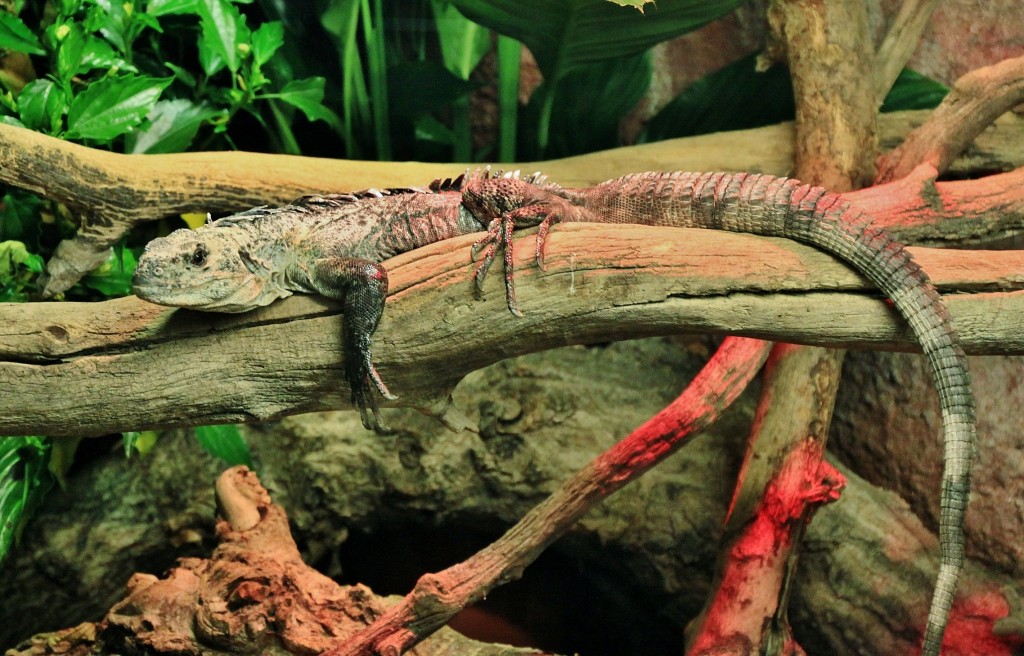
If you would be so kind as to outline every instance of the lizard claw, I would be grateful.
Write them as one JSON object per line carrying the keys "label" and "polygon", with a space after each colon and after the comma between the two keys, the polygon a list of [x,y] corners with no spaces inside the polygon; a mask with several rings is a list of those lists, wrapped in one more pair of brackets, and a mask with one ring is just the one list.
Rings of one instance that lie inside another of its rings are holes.
{"label": "lizard claw", "polygon": [[518,306],[516,299],[514,279],[513,246],[512,238],[515,225],[515,219],[509,216],[504,216],[493,219],[488,226],[487,234],[473,245],[471,254],[474,258],[479,249],[486,245],[482,260],[474,275],[475,284],[478,291],[482,291],[484,279],[494,261],[498,248],[503,246],[504,252],[505,282],[507,306],[511,313],[518,317],[524,316]]}
{"label": "lizard claw", "polygon": [[394,432],[382,419],[376,394],[379,393],[386,401],[396,400],[398,397],[390,392],[372,363],[368,349],[361,354],[352,370],[346,371],[346,377],[349,381],[351,388],[351,400],[353,405],[359,409],[362,424],[367,430],[371,430],[380,435],[388,435]]}
{"label": "lizard claw", "polygon": [[545,249],[548,233],[552,225],[558,221],[558,217],[554,214],[548,214],[540,223],[538,227],[538,232],[536,238],[536,245],[535,256],[538,266],[542,271],[546,271],[545,256]]}

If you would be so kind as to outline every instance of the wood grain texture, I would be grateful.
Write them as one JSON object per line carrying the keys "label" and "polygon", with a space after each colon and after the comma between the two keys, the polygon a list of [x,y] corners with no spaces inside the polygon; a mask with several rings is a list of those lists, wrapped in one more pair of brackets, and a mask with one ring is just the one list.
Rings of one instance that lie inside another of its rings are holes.
{"label": "wood grain texture", "polygon": [[[375,336],[375,361],[401,405],[443,411],[451,390],[466,373],[508,357],[565,345],[680,333],[731,333],[802,343],[856,348],[917,350],[908,329],[860,276],[824,254],[789,241],[710,231],[580,224],[560,226],[551,233],[546,273],[531,263],[532,235],[520,237],[516,264],[524,319],[507,314],[500,275],[489,278],[482,299],[473,299],[468,252],[473,236],[441,242],[387,261],[392,289],[383,321]],[[246,315],[216,315],[164,308],[130,297],[102,303],[0,304],[0,434],[92,435],[160,426],[256,421],[309,411],[350,407],[342,380],[339,306],[309,297],[294,297]],[[1024,353],[1024,253],[911,249],[944,294],[968,353]]]}

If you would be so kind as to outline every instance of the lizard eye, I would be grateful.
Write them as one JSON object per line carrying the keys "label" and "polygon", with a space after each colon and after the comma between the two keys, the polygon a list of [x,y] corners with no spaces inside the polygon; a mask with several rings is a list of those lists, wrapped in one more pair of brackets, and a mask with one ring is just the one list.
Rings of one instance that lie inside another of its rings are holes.
{"label": "lizard eye", "polygon": [[203,266],[206,263],[207,253],[206,249],[202,246],[197,246],[190,258],[190,262],[192,266],[199,267]]}

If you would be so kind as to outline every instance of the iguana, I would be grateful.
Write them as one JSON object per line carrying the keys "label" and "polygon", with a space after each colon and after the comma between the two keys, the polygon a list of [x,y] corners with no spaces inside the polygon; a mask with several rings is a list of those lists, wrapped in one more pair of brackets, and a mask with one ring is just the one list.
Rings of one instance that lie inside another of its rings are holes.
{"label": "iguana", "polygon": [[542,269],[545,239],[551,225],[558,222],[583,222],[635,224],[723,230],[789,238],[812,245],[838,257],[878,286],[908,322],[929,362],[939,397],[943,420],[944,462],[940,500],[940,568],[930,607],[922,652],[926,656],[938,655],[964,559],[963,523],[970,492],[971,463],[976,439],[976,418],[967,362],[949,314],[937,290],[904,247],[889,236],[883,228],[872,226],[873,218],[824,188],[803,184],[796,180],[757,174],[650,172],[624,176],[586,189],[568,189],[509,178],[470,178],[463,187],[463,204],[488,227],[487,235],[474,245],[474,254],[487,247],[475,278],[479,287],[499,248],[504,248],[506,295],[510,311],[518,315],[512,271],[511,234],[517,228],[538,226],[535,254]]}
{"label": "iguana", "polygon": [[484,171],[418,188],[375,190],[337,195],[303,197],[283,208],[261,207],[211,222],[196,230],[178,230],[147,245],[132,282],[137,296],[159,304],[220,312],[245,312],[298,291],[343,300],[342,344],[346,355],[344,374],[365,427],[384,432],[374,391],[394,399],[372,365],[371,338],[382,314],[388,275],[380,263],[389,257],[443,239],[486,230],[486,235],[473,246],[474,256],[485,250],[474,279],[479,287],[499,249],[504,248],[506,297],[511,313],[521,314],[516,302],[511,253],[513,230],[538,225],[536,248],[537,262],[543,267],[545,237],[552,223],[578,221],[708,228],[790,238],[812,244],[839,257],[880,287],[910,324],[931,364],[943,412],[945,452],[940,524],[941,565],[924,642],[924,654],[938,654],[963,559],[962,523],[969,491],[975,420],[966,360],[939,294],[903,247],[871,224],[871,218],[822,188],[768,175],[712,173],[643,173],[612,180],[587,189],[566,189],[547,183],[543,176],[500,176]]}

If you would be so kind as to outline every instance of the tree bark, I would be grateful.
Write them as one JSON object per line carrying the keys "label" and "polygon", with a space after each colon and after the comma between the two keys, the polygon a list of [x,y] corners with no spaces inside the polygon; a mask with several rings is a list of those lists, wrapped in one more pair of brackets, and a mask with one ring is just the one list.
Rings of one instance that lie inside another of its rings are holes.
{"label": "tree bark", "polygon": [[[466,421],[449,402],[450,391],[466,373],[508,357],[559,346],[680,333],[730,333],[810,344],[917,350],[906,326],[858,275],[828,256],[789,241],[707,231],[621,228],[582,224],[559,226],[549,239],[547,272],[536,270],[525,242],[518,249],[519,292],[526,318],[508,317],[498,275],[489,280],[482,300],[472,300],[468,249],[473,237],[442,242],[387,261],[393,290],[375,339],[375,360],[400,404],[437,414],[456,428]],[[0,395],[0,434],[94,435],[162,426],[261,421],[296,413],[349,407],[349,395],[342,381],[338,305],[307,297],[292,298],[243,315],[214,315],[162,308],[131,297],[100,303],[41,303],[0,305],[0,379],[10,382],[12,393]],[[913,249],[918,261],[945,293],[967,350],[973,353],[1023,353],[1024,340],[1018,326],[1024,321],[1024,254]],[[109,391],[115,389],[121,404],[117,413],[109,412]]]}
{"label": "tree bark", "polygon": [[[418,573],[459,561],[457,541],[472,535],[482,547],[592,459],[669,402],[701,365],[706,342],[651,339],[588,348],[570,347],[505,361],[473,374],[455,391],[456,403],[480,421],[481,433],[451,433],[413,411],[384,410],[397,435],[386,438],[367,437],[355,412],[308,414],[268,425],[245,427],[261,479],[288,513],[305,560],[330,573],[369,583],[377,592],[407,591]],[[583,611],[561,629],[568,642],[553,651],[585,653],[588,637],[619,653],[678,654],[682,649],[681,627],[698,613],[710,586],[729,498],[758,394],[754,388],[687,447],[590,512],[510,589],[537,592],[514,606],[528,609],[552,600],[551,615],[576,607]],[[10,646],[30,633],[96,620],[123,595],[124,583],[135,570],[160,575],[179,555],[204,558],[213,547],[213,481],[219,468],[188,433],[170,431],[146,455],[126,461],[119,449],[103,448],[101,456],[81,464],[66,493],[55,491],[25,531],[25,538],[4,568],[4,604],[0,604],[0,646]],[[812,653],[906,654],[911,649],[905,628],[924,612],[923,601],[907,591],[926,589],[935,571],[935,539],[894,493],[874,488],[841,466],[848,483],[840,500],[819,511],[808,530],[790,613],[797,639]],[[962,589],[1024,594],[1020,578],[988,565],[983,552],[969,566]],[[400,570],[403,560],[435,550],[439,555],[428,566],[385,588],[379,569]],[[878,429],[878,419],[853,408],[837,418],[855,434]],[[589,597],[572,597],[573,587],[557,586],[557,573],[579,570]],[[367,557],[356,558],[355,543],[369,543]],[[485,609],[501,603],[501,588],[484,603]],[[858,390],[858,379],[846,379],[843,389]],[[1010,604],[1008,624],[1021,608]],[[933,425],[919,439],[934,439]],[[1000,522],[990,513],[977,519]]]}

